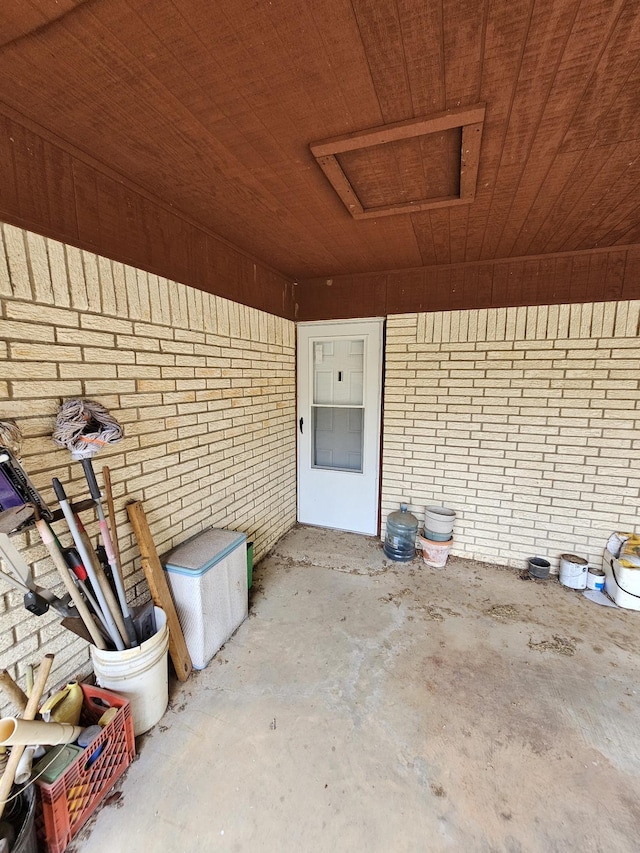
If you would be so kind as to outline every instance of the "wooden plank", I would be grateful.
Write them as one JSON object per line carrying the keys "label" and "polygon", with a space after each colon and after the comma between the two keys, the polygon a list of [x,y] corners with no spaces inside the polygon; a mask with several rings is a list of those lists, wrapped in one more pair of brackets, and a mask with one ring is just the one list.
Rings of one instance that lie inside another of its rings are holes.
{"label": "wooden plank", "polygon": [[439,210],[435,209],[430,212],[431,229],[437,265],[451,263],[450,240],[450,228],[449,224],[450,210],[445,209]]}
{"label": "wooden plank", "polygon": [[362,213],[352,213],[354,219],[376,219],[382,217],[412,213],[420,211],[434,210],[456,206],[463,204],[469,204],[469,200],[460,199],[459,197],[450,196],[426,201],[394,204],[371,208],[364,209]]}
{"label": "wooden plank", "polygon": [[0,48],[27,35],[34,30],[51,23],[86,0],[31,0],[27,3],[22,0],[3,0],[0,9]]}
{"label": "wooden plank", "polygon": [[187,680],[192,670],[192,663],[167,582],[166,577],[158,556],[142,503],[137,501],[127,505],[127,512],[140,550],[143,570],[155,605],[161,608],[165,613],[169,630],[169,651],[178,679],[183,682]]}
{"label": "wooden plank", "polygon": [[640,245],[627,250],[627,258],[625,266],[623,286],[621,298],[627,300],[635,300],[640,299]]}
{"label": "wooden plank", "polygon": [[475,201],[469,212],[469,226],[464,261],[474,261],[481,257],[483,240],[490,213],[493,191],[499,176],[500,163],[515,91],[516,82],[529,24],[532,3],[528,0],[513,0],[506,15],[504,10],[490,9],[486,25],[480,97],[488,106],[483,134],[484,140],[484,149],[478,176],[478,188]]}
{"label": "wooden plank", "polygon": [[444,5],[442,41],[446,61],[446,69],[442,79],[445,90],[445,101],[442,108],[472,103],[482,100],[480,95],[486,26],[490,8],[495,16],[501,13],[486,0],[448,0]]}
{"label": "wooden plank", "polygon": [[[576,109],[576,113],[563,141],[562,151],[584,150],[591,144],[611,106],[615,104],[626,85],[629,76],[637,64],[637,45],[640,38],[640,20],[635,3],[626,2],[621,6],[616,3],[614,9],[613,26],[602,30],[600,48],[596,55],[597,63],[591,74],[583,96]],[[632,117],[637,111],[637,103],[632,110]]]}
{"label": "wooden plank", "polygon": [[502,232],[507,222],[514,197],[514,187],[518,187],[543,115],[548,95],[576,13],[579,7],[579,0],[568,0],[560,5],[553,0],[541,0],[533,5],[526,38],[523,46],[507,123],[498,174],[493,188],[491,205],[487,217],[482,247],[482,258],[496,257]]}
{"label": "wooden plank", "polygon": [[[640,283],[633,280],[631,270],[638,266],[623,263],[630,249],[601,250],[597,249],[578,253],[560,253],[511,260],[474,262],[388,271],[384,274],[362,274],[321,279],[301,280],[296,289],[299,319],[310,320],[326,319],[325,312],[344,319],[366,316],[381,316],[385,307],[388,314],[409,312],[550,304],[639,297],[622,295],[640,293]],[[378,294],[383,277],[386,283],[386,306],[380,301],[375,310],[367,304],[367,294],[374,283]],[[608,274],[610,294],[604,289]],[[441,291],[445,285],[450,289],[446,294]],[[640,258],[640,245],[634,248]]]}
{"label": "wooden plank", "polygon": [[482,138],[483,122],[467,124],[463,127],[462,139],[460,175],[460,199],[472,201],[475,196]]}
{"label": "wooden plank", "polygon": [[418,212],[411,215],[411,222],[419,249],[422,265],[429,266],[436,263],[436,255],[431,224],[431,215],[427,212]]}
{"label": "wooden plank", "polygon": [[461,308],[475,308],[478,303],[478,289],[479,270],[478,265],[473,264],[461,267],[464,275],[463,282],[463,299],[459,306]]}
{"label": "wooden plank", "polygon": [[613,301],[621,299],[624,288],[625,268],[627,253],[625,249],[618,251],[612,251],[607,257],[607,265],[604,292],[605,299],[608,301]]}
{"label": "wooden plank", "polygon": [[465,272],[463,267],[451,267],[450,272],[449,288],[450,292],[450,298],[449,303],[451,310],[462,309],[464,305],[465,294],[464,289]]}
{"label": "wooden plank", "polygon": [[592,301],[604,301],[605,285],[608,262],[608,253],[598,253],[590,256],[590,262],[588,272],[588,277],[586,287],[586,291]]}
{"label": "wooden plank", "polygon": [[[632,141],[617,146],[613,149],[606,148],[606,157],[598,157],[600,167],[595,177],[586,187],[583,183],[579,166],[576,171],[576,184],[582,191],[579,196],[579,202],[574,204],[572,208],[566,211],[563,219],[549,237],[543,251],[554,252],[577,249],[585,229],[589,229],[594,211],[598,211],[604,197],[608,198],[609,192],[614,185],[624,187],[625,195],[627,190],[624,177],[629,167],[629,162],[637,157],[637,142]],[[607,202],[607,209],[610,209],[611,201]]]}
{"label": "wooden plank", "polygon": [[406,84],[408,88],[409,98],[408,106],[414,114],[423,115],[440,112],[446,108],[445,83],[445,58],[445,48],[443,34],[444,7],[442,3],[417,3],[413,0],[396,0],[403,52],[406,58],[405,65]]}
{"label": "wooden plank", "polygon": [[485,105],[480,103],[472,108],[459,108],[447,110],[433,116],[406,120],[358,132],[351,133],[310,144],[311,152],[317,157],[374,146],[423,135],[435,133],[470,124],[480,124],[484,121]]}
{"label": "wooden plank", "polygon": [[[631,227],[638,222],[638,195],[640,188],[640,157],[630,163],[628,167],[622,174],[616,183],[609,189],[613,196],[620,200],[606,209],[597,211],[593,217],[585,224],[581,232],[586,234],[575,248],[580,249],[588,249],[593,245],[604,246],[614,244]],[[627,187],[630,191],[624,194]]]}
{"label": "wooden plank", "polygon": [[[608,33],[615,25],[623,0],[617,0],[610,4],[581,4],[572,25],[567,24],[567,39],[546,97],[546,103],[516,190],[512,193],[513,200],[497,249],[497,255],[524,254],[523,250],[513,248],[534,204],[541,196],[548,209],[555,204],[566,188],[566,180],[562,172],[557,172],[556,159],[563,140],[573,121],[575,112],[608,37]],[[560,156],[561,162],[566,165],[566,155]]]}
{"label": "wooden plank", "polygon": [[556,267],[556,278],[568,279],[566,291],[567,293],[567,301],[572,302],[586,302],[589,298],[587,289],[587,285],[589,273],[590,259],[590,255],[579,255],[569,259],[570,263],[565,268],[559,260]]}
{"label": "wooden plank", "polygon": [[317,161],[320,166],[347,209],[352,215],[359,214],[363,214],[364,210],[356,194],[347,177],[343,171],[335,156],[330,155],[316,157]]}
{"label": "wooden plank", "polygon": [[491,295],[491,303],[495,308],[512,304],[509,294],[509,273],[512,265],[502,264],[494,266],[493,273],[493,277]]}

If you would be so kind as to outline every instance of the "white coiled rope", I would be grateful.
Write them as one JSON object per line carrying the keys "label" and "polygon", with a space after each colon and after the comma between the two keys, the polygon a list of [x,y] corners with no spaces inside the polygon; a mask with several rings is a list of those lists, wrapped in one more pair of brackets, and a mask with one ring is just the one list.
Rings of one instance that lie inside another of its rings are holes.
{"label": "white coiled rope", "polygon": [[105,445],[118,443],[123,435],[123,429],[103,405],[91,400],[81,399],[70,399],[63,403],[58,412],[52,439],[57,446],[66,447],[71,453],[72,459],[79,460],[92,457]]}
{"label": "white coiled rope", "polygon": [[14,457],[19,458],[22,441],[22,437],[20,429],[14,421],[0,421],[0,446],[7,448],[12,453]]}

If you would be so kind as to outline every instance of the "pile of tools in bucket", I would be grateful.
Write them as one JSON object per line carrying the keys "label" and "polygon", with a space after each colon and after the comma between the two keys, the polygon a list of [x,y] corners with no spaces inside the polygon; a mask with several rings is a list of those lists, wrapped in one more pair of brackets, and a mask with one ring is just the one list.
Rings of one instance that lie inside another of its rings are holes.
{"label": "pile of tools in bucket", "polygon": [[[70,504],[63,484],[56,478],[51,482],[61,509],[55,514],[47,506],[18,461],[8,442],[0,448],[0,552],[4,565],[3,578],[24,593],[25,608],[40,616],[53,607],[61,616],[63,626],[99,648],[122,650],[137,646],[155,633],[153,604],[146,605],[136,615],[130,611],[126,598],[116,530],[110,471],[107,465],[102,468],[108,520],[91,459],[101,447],[118,442],[122,436],[122,428],[102,405],[93,401],[73,399],[62,404],[52,438],[57,445],[69,448],[73,459],[81,463],[91,499],[79,504]],[[31,569],[10,540],[10,534],[35,526],[67,593],[61,597],[35,583]],[[80,519],[80,511],[94,507],[98,518],[101,543],[95,550]],[[72,544],[64,548],[52,526],[52,521],[63,518],[66,522]]]}
{"label": "pile of tools in bucket", "polygon": [[[0,721],[0,785],[0,853],[35,850],[24,834],[33,833],[37,805],[39,839],[49,853],[61,853],[136,754],[134,737],[154,725],[165,711],[168,699],[166,658],[167,647],[179,680],[186,681],[193,668],[164,573],[140,500],[125,506],[140,552],[142,566],[152,599],[138,608],[129,608],[125,592],[109,467],[103,466],[104,499],[95,475],[92,458],[99,449],[121,440],[124,431],[103,405],[90,400],[73,399],[61,404],[52,437],[55,444],[68,449],[82,468],[90,498],[71,503],[59,478],[51,480],[60,508],[53,511],[47,505],[19,461],[21,436],[16,423],[0,420],[0,577],[24,594],[24,607],[37,616],[53,610],[62,617],[62,626],[91,643],[91,654],[98,682],[105,688],[72,682],[41,704],[53,657],[47,654],[38,667],[36,680],[27,678],[27,696],[6,670],[0,673],[0,696],[15,712]],[[58,593],[37,583],[30,566],[11,540],[12,535],[37,531],[65,590]],[[84,510],[96,514],[99,528],[99,544],[95,548],[79,516]],[[120,678],[102,678],[98,668],[98,658],[118,670]],[[113,679],[123,687],[111,692]],[[133,678],[136,686],[125,690]]]}

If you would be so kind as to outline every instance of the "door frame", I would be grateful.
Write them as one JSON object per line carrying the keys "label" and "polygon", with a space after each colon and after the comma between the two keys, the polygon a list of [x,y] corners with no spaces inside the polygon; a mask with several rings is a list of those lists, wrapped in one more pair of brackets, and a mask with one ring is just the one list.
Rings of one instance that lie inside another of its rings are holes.
{"label": "door frame", "polygon": [[[333,334],[340,335],[339,328],[356,326],[360,324],[374,324],[378,327],[379,345],[375,368],[377,398],[379,402],[376,414],[377,436],[375,447],[375,458],[371,468],[375,471],[375,517],[374,532],[362,534],[379,536],[381,523],[382,457],[383,437],[382,433],[383,425],[384,360],[385,356],[386,317],[367,317],[346,319],[315,321],[303,321],[296,324],[296,464],[297,500],[297,518],[300,519],[300,494],[301,444],[299,428],[301,416],[308,420],[311,427],[311,414],[312,386],[307,390],[306,411],[301,410],[301,385],[303,378],[309,383],[309,377],[302,377],[300,370],[300,341],[299,328],[317,330],[319,338],[325,335],[329,337]],[[310,522],[300,522],[312,526]]]}

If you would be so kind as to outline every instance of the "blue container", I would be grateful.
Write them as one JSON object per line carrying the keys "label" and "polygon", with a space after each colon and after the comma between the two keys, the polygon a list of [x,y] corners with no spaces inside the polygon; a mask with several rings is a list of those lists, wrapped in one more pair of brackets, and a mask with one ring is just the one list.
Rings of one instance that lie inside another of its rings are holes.
{"label": "blue container", "polygon": [[411,561],[415,555],[415,546],[418,524],[416,517],[408,510],[408,504],[401,504],[400,510],[392,513],[387,517],[386,533],[384,548],[385,555],[394,561],[407,562]]}

